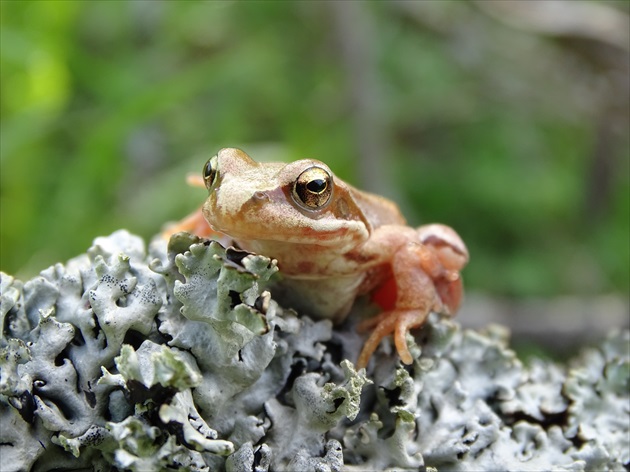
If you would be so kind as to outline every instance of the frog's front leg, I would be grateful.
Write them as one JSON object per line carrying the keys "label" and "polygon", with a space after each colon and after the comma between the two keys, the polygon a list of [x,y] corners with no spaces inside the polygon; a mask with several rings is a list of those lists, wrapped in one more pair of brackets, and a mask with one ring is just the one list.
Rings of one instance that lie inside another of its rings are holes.
{"label": "frog's front leg", "polygon": [[463,294],[462,282],[459,272],[468,261],[468,252],[461,238],[449,227],[437,224],[422,226],[416,230],[414,236],[397,248],[391,259],[392,272],[396,288],[396,300],[394,309],[386,311],[374,319],[365,321],[359,326],[359,330],[374,330],[366,342],[357,362],[357,368],[366,367],[370,357],[382,339],[393,333],[397,351],[405,364],[411,364],[413,360],[406,343],[406,334],[412,328],[422,326],[431,311],[454,315],[460,304]]}
{"label": "frog's front leg", "polygon": [[413,359],[407,347],[406,335],[409,330],[422,325],[431,311],[443,312],[443,307],[430,273],[438,271],[441,265],[435,253],[428,247],[422,244],[412,242],[405,245],[396,252],[392,260],[392,271],[395,281],[397,294],[395,308],[382,313],[377,317],[367,320],[359,325],[359,331],[365,331],[373,329],[372,333],[365,343],[357,362],[357,369],[366,367],[371,356],[383,338],[393,333],[396,348],[403,363],[411,364]]}

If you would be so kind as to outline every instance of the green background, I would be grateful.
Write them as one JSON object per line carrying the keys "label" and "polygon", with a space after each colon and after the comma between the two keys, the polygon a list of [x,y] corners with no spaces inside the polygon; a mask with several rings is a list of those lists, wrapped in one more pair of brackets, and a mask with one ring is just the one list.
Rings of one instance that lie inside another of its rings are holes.
{"label": "green background", "polygon": [[[203,201],[206,192],[185,186],[186,172],[199,172],[206,159],[222,147],[241,147],[257,160],[289,160],[308,157],[324,160],[341,177],[362,188],[385,194],[399,202],[410,223],[443,222],[457,229],[470,248],[471,263],[465,272],[467,288],[508,296],[629,292],[629,238],[628,49],[611,39],[590,33],[587,25],[574,31],[543,31],[491,6],[464,1],[386,2],[163,2],[153,1],[31,2],[1,1],[1,270],[24,277],[85,251],[93,238],[124,227],[149,239],[165,222],[183,217]],[[627,18],[628,2],[598,2]]]}

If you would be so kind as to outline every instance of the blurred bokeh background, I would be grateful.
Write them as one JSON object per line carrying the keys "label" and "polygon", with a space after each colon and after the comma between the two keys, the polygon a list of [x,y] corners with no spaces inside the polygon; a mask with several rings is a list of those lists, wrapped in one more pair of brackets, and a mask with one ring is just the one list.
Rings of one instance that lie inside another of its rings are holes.
{"label": "blurred bokeh background", "polygon": [[25,278],[54,263],[84,252],[95,237],[124,227],[149,239],[165,222],[183,217],[202,202],[206,192],[185,186],[186,172],[199,172],[206,159],[222,147],[241,147],[257,160],[291,160],[308,156],[326,161],[345,181],[396,199],[411,223],[442,222],[453,226],[467,242],[473,259],[465,272],[472,321],[491,313],[512,312],[525,331],[535,325],[526,314],[533,311],[549,321],[552,311],[580,312],[575,331],[617,323],[627,314],[630,279],[629,3],[624,1],[422,1],[411,2],[337,2],[1,1],[1,213],[1,270]]}

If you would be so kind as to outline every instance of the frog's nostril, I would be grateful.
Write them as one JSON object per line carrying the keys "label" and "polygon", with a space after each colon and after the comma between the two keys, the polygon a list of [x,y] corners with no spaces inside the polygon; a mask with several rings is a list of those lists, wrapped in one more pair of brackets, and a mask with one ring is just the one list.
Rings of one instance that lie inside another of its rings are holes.
{"label": "frog's nostril", "polygon": [[253,199],[257,201],[264,201],[269,200],[269,197],[266,192],[260,191],[256,191],[253,195]]}

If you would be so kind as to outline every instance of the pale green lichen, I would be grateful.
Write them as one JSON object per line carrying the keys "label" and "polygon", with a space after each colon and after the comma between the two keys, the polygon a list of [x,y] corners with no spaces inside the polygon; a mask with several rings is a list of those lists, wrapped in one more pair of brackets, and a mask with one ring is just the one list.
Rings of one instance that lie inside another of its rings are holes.
{"label": "pale green lichen", "polygon": [[[526,367],[509,348],[506,330],[494,326],[483,332],[462,330],[457,324],[433,315],[417,337],[413,351],[421,354],[411,367],[401,367],[388,340],[377,350],[368,378],[345,359],[355,360],[363,339],[354,331],[355,315],[346,325],[334,329],[329,321],[314,321],[282,308],[271,298],[277,269],[274,261],[179,233],[168,242],[154,240],[147,253],[141,239],[122,231],[97,240],[86,254],[50,268],[25,283],[2,273],[0,280],[0,452],[3,470],[187,470],[191,471],[350,470],[622,470],[630,466],[629,445],[630,334],[626,331],[614,334],[598,347],[590,348],[566,366],[537,361]],[[360,302],[355,311],[370,310]]]}

